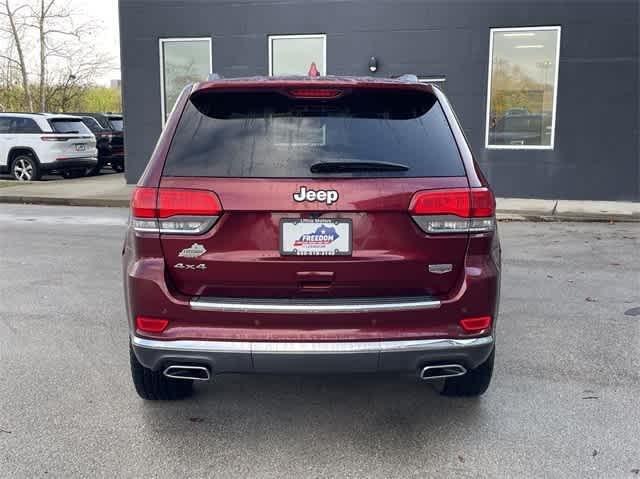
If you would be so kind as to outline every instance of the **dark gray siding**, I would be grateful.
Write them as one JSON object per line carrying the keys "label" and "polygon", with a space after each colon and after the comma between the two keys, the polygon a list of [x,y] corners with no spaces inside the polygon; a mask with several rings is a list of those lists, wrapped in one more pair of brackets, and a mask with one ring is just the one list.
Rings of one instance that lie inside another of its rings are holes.
{"label": "dark gray siding", "polygon": [[[459,116],[479,162],[499,196],[580,199],[640,200],[638,20],[638,1],[617,2],[571,1],[542,2],[505,0],[493,2],[348,0],[335,2],[304,0],[236,0],[232,1],[198,0],[120,0],[121,37],[128,182],[137,182],[161,129],[158,38],[209,36],[213,39],[213,70],[225,76],[267,75],[267,34],[327,33],[327,72],[331,74],[366,75],[368,60],[373,54],[379,61],[379,77],[409,72],[421,75],[447,75],[446,91]],[[484,144],[489,36],[489,27],[562,26],[555,148],[551,151],[485,150]]]}

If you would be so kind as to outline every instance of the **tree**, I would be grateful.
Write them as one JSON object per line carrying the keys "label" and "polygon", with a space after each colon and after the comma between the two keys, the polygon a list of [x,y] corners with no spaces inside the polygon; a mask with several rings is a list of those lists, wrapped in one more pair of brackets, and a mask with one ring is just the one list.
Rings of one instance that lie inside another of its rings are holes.
{"label": "tree", "polygon": [[0,31],[10,38],[10,46],[14,47],[17,55],[17,59],[13,56],[11,47],[5,54],[0,53],[0,57],[6,60],[8,70],[12,66],[16,66],[20,69],[25,99],[27,105],[28,111],[33,111],[33,99],[31,94],[28,76],[28,69],[24,54],[23,45],[26,23],[26,19],[20,15],[30,6],[24,3],[17,7],[12,9],[10,0],[3,0],[1,4],[0,18],[4,20],[0,27]]}
{"label": "tree", "polygon": [[[62,91],[63,98],[71,93],[69,89],[77,80],[86,79],[87,74],[94,75],[99,64],[92,61],[92,57],[83,45],[94,28],[90,21],[78,24],[75,20],[78,14],[69,1],[57,0],[37,0],[37,5],[31,7],[31,21],[30,26],[36,30],[37,34],[39,50],[39,99],[41,111],[47,111],[49,95]],[[58,59],[59,66],[62,71],[62,76],[57,79],[60,88],[51,90],[47,88],[50,79],[48,70],[49,62],[52,58]],[[86,69],[89,64],[93,66],[88,73]]]}
{"label": "tree", "polygon": [[[40,111],[66,111],[100,74],[111,69],[113,64],[112,57],[96,50],[94,41],[97,24],[92,20],[81,20],[86,17],[77,9],[73,0],[0,0],[0,32],[10,39],[12,47],[8,49],[6,53],[0,52],[0,58],[7,62],[7,69],[18,68],[21,72],[26,108],[33,112],[34,104],[32,91],[37,90],[29,81],[29,74],[37,78],[38,107]],[[24,40],[31,40],[36,46],[31,57],[24,54]]]}

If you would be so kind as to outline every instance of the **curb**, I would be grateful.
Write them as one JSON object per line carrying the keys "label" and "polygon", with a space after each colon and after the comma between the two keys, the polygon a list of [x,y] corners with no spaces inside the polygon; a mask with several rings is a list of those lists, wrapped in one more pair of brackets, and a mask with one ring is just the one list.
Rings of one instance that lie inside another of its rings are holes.
{"label": "curb", "polygon": [[130,199],[87,198],[68,198],[48,197],[26,196],[7,196],[0,196],[0,203],[36,204],[47,205],[70,206],[108,207],[129,207]]}
{"label": "curb", "polygon": [[497,217],[498,221],[517,221],[540,222],[628,222],[632,223],[636,222],[640,222],[640,217],[626,215],[604,214],[587,214],[583,215],[573,214],[560,214],[550,215],[547,213],[536,214],[528,211],[526,213],[508,212],[497,210]]}

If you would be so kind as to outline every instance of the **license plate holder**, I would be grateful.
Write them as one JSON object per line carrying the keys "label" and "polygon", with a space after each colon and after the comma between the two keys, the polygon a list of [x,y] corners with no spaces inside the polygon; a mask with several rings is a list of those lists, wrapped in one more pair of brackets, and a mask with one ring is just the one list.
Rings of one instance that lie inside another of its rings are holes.
{"label": "license plate holder", "polygon": [[280,246],[280,255],[285,256],[350,256],[352,252],[352,219],[325,218],[319,219],[304,219],[282,218],[280,222],[279,230]]}

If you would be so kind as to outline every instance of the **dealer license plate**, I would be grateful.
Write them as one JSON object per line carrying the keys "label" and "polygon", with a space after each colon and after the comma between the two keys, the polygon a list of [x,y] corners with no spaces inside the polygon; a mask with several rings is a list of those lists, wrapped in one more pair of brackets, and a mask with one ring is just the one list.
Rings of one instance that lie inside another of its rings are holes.
{"label": "dealer license plate", "polygon": [[319,256],[342,255],[352,255],[352,219],[328,219],[281,219],[280,224],[280,255],[304,255]]}

